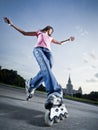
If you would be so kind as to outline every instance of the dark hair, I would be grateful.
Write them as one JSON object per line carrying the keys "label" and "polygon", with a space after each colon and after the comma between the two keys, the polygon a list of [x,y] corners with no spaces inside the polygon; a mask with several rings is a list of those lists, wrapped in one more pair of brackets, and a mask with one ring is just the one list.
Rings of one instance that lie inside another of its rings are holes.
{"label": "dark hair", "polygon": [[40,30],[40,31],[45,32],[43,31],[47,31],[51,29],[52,29],[52,34],[54,31],[53,27],[49,26],[46,26],[46,27]]}

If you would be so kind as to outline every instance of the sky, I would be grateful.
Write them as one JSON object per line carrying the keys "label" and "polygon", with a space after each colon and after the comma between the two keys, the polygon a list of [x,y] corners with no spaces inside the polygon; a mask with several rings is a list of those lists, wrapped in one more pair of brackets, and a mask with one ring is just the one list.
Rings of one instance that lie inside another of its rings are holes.
{"label": "sky", "polygon": [[4,68],[16,70],[22,76],[27,80],[28,79],[35,76],[39,72],[39,67],[33,55],[33,49],[37,41],[36,37],[30,37],[24,36],[5,23],[4,24],[3,18],[5,16],[11,19],[14,24],[18,27],[26,31],[36,31],[43,28],[48,25],[50,25],[54,28],[54,32],[52,36],[55,39],[60,41],[70,37],[71,36],[75,36],[75,41],[66,43],[62,45],[58,45],[51,43],[52,52],[54,61],[54,65],[52,70],[57,80],[64,89],[68,81],[69,75],[70,75],[73,86],[73,88],[77,90],[81,86],[84,94],[89,93],[93,91],[98,91],[98,0],[27,0],[0,0],[0,65]]}

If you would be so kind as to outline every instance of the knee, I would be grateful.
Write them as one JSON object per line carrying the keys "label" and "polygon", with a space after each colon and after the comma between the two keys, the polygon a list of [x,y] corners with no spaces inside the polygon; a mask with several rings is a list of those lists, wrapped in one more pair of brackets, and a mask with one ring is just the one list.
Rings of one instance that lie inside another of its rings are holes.
{"label": "knee", "polygon": [[33,53],[35,57],[38,56],[39,52],[37,48],[34,48]]}

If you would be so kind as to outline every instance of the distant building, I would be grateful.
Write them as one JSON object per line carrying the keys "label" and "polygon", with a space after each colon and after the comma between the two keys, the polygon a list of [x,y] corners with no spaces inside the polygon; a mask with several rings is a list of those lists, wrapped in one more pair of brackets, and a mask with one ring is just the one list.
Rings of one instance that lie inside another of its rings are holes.
{"label": "distant building", "polygon": [[80,86],[78,90],[74,90],[73,88],[73,84],[72,86],[70,75],[69,76],[68,82],[65,89],[63,89],[63,91],[64,95],[68,95],[73,96],[75,94],[82,94],[82,88]]}
{"label": "distant building", "polygon": [[68,82],[66,86],[66,94],[72,96],[73,96],[73,85],[71,83],[70,75],[68,81]]}

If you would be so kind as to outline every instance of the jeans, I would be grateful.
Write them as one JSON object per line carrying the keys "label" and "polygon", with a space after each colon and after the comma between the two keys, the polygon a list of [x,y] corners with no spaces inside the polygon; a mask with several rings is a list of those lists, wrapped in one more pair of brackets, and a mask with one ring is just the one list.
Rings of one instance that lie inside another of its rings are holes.
{"label": "jeans", "polygon": [[51,68],[52,70],[53,60],[52,55],[50,51],[51,50],[49,50],[46,48],[40,47],[36,47],[35,49],[34,47],[33,53],[37,61],[40,68],[40,70],[36,76],[32,79],[31,78],[30,84],[32,88],[38,88],[41,84],[43,82],[45,83],[45,87],[48,94],[50,94],[54,92],[59,92],[59,93],[61,92],[61,88],[57,82],[53,74]]}

